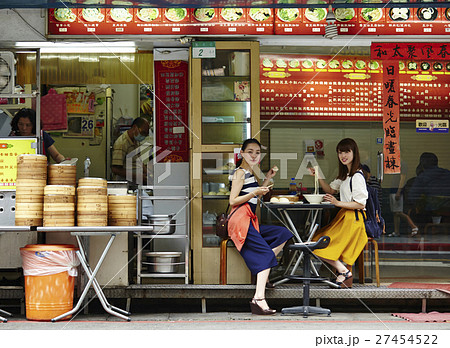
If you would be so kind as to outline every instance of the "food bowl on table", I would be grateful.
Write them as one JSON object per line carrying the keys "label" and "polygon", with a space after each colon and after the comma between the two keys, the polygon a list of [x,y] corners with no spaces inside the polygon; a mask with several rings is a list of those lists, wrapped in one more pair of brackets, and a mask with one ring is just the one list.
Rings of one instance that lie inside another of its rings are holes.
{"label": "food bowl on table", "polygon": [[312,204],[318,204],[322,203],[323,199],[323,197],[326,195],[324,194],[305,194],[303,195],[308,202]]}
{"label": "food bowl on table", "polygon": [[275,195],[277,196],[272,196],[270,200],[271,203],[292,203],[297,202],[299,201],[299,197],[296,195]]}

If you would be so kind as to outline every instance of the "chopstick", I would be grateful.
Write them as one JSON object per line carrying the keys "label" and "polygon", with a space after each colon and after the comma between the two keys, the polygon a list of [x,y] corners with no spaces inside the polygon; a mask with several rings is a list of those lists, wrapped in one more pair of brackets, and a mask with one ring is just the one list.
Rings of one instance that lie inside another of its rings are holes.
{"label": "chopstick", "polygon": [[265,187],[269,188],[273,187],[273,185],[275,184],[271,184]]}

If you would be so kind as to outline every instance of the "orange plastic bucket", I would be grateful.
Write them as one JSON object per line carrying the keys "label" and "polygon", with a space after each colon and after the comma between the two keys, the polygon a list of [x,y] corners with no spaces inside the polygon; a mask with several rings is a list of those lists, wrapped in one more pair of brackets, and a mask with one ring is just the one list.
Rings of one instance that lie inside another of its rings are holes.
{"label": "orange plastic bucket", "polygon": [[[76,276],[71,276],[67,270],[59,273],[44,275],[25,275],[25,288],[26,318],[29,320],[48,321],[71,310],[73,307],[74,287]],[[27,245],[20,249],[24,266],[24,273],[30,270],[30,266],[34,268],[34,274],[37,268],[42,273],[50,273],[57,269],[60,265],[56,263],[56,268],[51,265],[53,255],[58,254],[62,256],[68,255],[72,258],[77,259],[75,252],[78,249],[73,245],[64,244],[58,245]],[[34,258],[30,264],[29,258]],[[68,320],[71,316],[64,318]],[[43,265],[39,265],[40,260]]]}

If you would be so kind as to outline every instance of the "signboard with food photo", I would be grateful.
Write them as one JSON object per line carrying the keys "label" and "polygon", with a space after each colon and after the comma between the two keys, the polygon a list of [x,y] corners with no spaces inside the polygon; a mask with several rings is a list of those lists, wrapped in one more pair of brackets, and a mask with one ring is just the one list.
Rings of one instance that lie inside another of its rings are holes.
{"label": "signboard with food photo", "polygon": [[[260,55],[260,119],[299,120],[327,119],[332,120],[363,120],[380,121],[383,116],[382,90],[383,86],[383,60],[370,58],[365,56],[309,56],[289,54],[285,55]],[[396,61],[399,79],[399,114],[402,121],[413,121],[418,118],[429,117],[444,119],[450,117],[450,106],[441,92],[442,88],[449,88],[450,63],[443,61],[410,61]]]}
{"label": "signboard with food photo", "polygon": [[[85,8],[76,9],[64,8],[48,10],[48,35],[83,35],[94,33],[98,35],[147,34],[165,35],[169,34],[192,35],[210,34],[229,35],[243,35],[250,34],[269,35],[273,34],[284,35],[323,35],[329,9],[323,7],[311,8],[249,8],[231,7],[229,8]],[[414,8],[395,7],[389,8],[334,8],[335,23],[340,35],[444,35],[450,33],[450,8],[438,8],[427,6],[424,2],[424,7]],[[325,4],[324,0],[317,0],[316,4]]]}

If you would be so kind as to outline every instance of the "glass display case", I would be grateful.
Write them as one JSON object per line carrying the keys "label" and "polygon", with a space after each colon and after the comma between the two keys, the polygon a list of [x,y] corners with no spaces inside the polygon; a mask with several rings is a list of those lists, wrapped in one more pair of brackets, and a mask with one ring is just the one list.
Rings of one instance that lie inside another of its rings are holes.
{"label": "glass display case", "polygon": [[[215,45],[216,53],[214,58],[190,58],[190,103],[191,147],[190,166],[191,188],[191,234],[193,257],[193,279],[196,284],[219,284],[219,271],[218,267],[220,239],[215,235],[215,225],[216,217],[227,210],[229,195],[229,175],[234,166],[234,148],[240,148],[245,139],[254,137],[259,139],[260,120],[259,115],[259,43],[250,41],[216,41]],[[236,270],[228,275],[228,280],[234,284],[245,284],[249,282],[250,276],[240,255],[231,244],[228,253],[228,268]]]}
{"label": "glass display case", "polygon": [[220,242],[220,238],[215,235],[215,225],[217,216],[226,211],[229,201],[230,188],[229,181],[229,175],[235,167],[233,156],[231,153],[204,153],[202,156],[202,195],[203,199],[202,204],[202,234],[204,247],[218,246]]}
{"label": "glass display case", "polygon": [[250,50],[232,50],[221,50],[216,59],[202,59],[202,66],[201,90],[202,98],[201,109],[202,121],[202,144],[239,144],[250,136],[251,98],[250,69]]}

